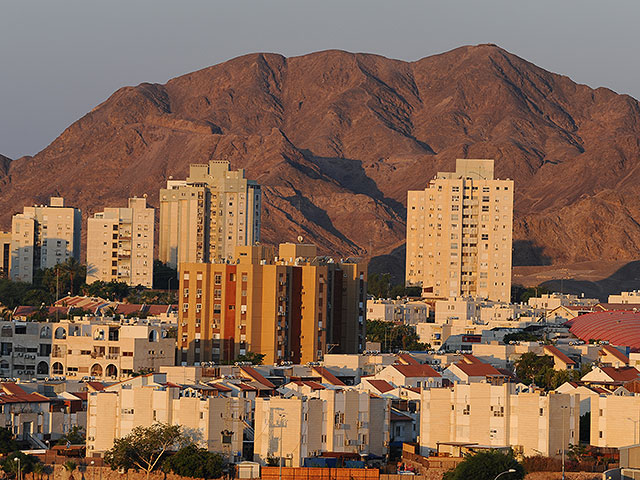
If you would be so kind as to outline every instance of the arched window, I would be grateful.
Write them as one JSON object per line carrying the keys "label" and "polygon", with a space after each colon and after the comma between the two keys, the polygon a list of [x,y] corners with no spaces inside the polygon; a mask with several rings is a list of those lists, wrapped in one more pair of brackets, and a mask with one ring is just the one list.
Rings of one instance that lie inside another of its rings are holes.
{"label": "arched window", "polygon": [[51,336],[51,330],[50,326],[46,325],[40,329],[40,338],[50,338]]}
{"label": "arched window", "polygon": [[117,378],[118,371],[116,366],[112,364],[108,364],[106,368],[106,376],[114,378]]}
{"label": "arched window", "polygon": [[58,339],[65,339],[66,337],[66,331],[64,327],[58,327],[55,331],[55,338]]}
{"label": "arched window", "polygon": [[101,365],[99,364],[95,364],[91,367],[90,374],[91,376],[100,377],[102,377],[103,371],[103,369]]}
{"label": "arched window", "polygon": [[38,363],[37,368],[37,374],[40,375],[47,375],[49,372],[49,366],[46,362],[42,361]]}
{"label": "arched window", "polygon": [[59,362],[55,362],[52,366],[52,373],[55,375],[60,375],[64,374],[64,369],[63,365]]}
{"label": "arched window", "polygon": [[149,333],[149,338],[148,336],[149,342],[157,342],[159,338],[158,331],[156,330],[151,330]]}

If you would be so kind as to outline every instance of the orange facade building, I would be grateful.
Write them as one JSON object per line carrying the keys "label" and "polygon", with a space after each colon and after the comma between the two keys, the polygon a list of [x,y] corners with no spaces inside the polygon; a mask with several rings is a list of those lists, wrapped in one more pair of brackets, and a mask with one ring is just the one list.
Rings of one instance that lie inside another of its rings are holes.
{"label": "orange facade building", "polygon": [[281,244],[276,257],[274,248],[267,246],[245,246],[236,248],[235,263],[182,263],[180,270],[180,314],[178,338],[179,362],[183,364],[197,364],[203,362],[229,362],[248,352],[265,354],[264,363],[303,363],[321,360],[325,353],[357,353],[363,349],[365,334],[366,267],[358,261],[338,263],[327,257],[318,257],[315,245]]}

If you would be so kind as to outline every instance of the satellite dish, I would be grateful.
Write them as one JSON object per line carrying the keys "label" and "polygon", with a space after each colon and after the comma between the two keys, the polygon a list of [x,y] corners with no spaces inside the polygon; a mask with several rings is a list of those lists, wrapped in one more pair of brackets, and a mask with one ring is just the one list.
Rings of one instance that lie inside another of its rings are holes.
{"label": "satellite dish", "polygon": [[303,238],[302,236],[298,236],[297,239],[299,243],[302,243],[303,239]]}

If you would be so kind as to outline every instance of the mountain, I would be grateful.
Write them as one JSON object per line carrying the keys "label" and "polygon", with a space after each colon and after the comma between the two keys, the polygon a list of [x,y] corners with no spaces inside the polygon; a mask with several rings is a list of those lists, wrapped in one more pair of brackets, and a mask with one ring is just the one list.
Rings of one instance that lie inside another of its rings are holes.
{"label": "mountain", "polygon": [[39,154],[0,165],[0,226],[8,227],[11,215],[30,203],[45,203],[51,194],[61,194],[87,216],[107,206],[124,205],[128,196],[148,194],[151,205],[158,207],[157,193],[169,177],[184,178],[190,163],[204,163],[212,159],[226,159],[264,186],[263,234],[264,242],[292,241],[299,235],[317,243],[323,252],[373,258],[381,265],[404,267],[403,252],[407,189],[423,189],[436,172],[453,170],[456,158],[495,158],[497,177],[515,180],[514,264],[527,265],[567,263],[596,259],[618,261],[640,258],[640,106],[634,98],[603,88],[594,89],[542,69],[494,45],[467,46],[409,63],[369,54],[327,51],[289,58],[274,54],[250,54],[160,83],[123,88],[70,126]]}

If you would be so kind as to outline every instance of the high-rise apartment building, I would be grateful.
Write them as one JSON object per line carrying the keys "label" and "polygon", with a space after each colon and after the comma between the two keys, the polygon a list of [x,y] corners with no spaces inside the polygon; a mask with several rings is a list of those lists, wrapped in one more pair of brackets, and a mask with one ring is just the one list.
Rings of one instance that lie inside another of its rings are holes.
{"label": "high-rise apartment building", "polygon": [[185,364],[215,361],[233,361],[238,355],[250,352],[265,354],[264,363],[280,363],[286,361],[303,363],[320,360],[325,353],[357,353],[363,349],[365,333],[366,266],[356,262],[335,263],[332,259],[317,256],[315,245],[282,244],[276,258],[273,248],[265,246],[241,247],[236,248],[236,261],[229,263],[186,263],[181,265],[180,280],[180,312],[178,338],[179,362]]}
{"label": "high-rise apartment building", "polygon": [[11,255],[11,239],[12,235],[11,232],[0,232],[0,277],[8,277],[10,271]]}
{"label": "high-rise apartment building", "polygon": [[190,174],[186,180],[168,180],[166,189],[160,190],[160,233],[159,260],[175,268],[182,262],[211,262],[228,259],[233,255],[235,246],[252,245],[259,241],[260,233],[261,190],[259,184],[244,177],[244,170],[230,171],[228,161],[213,161],[208,164],[194,164],[190,166]]}
{"label": "high-rise apartment building", "polygon": [[11,263],[10,272],[10,279],[32,283],[35,270],[50,268],[73,257],[79,260],[80,252],[81,214],[80,209],[64,206],[64,199],[60,197],[51,197],[50,204],[30,207],[25,207],[23,213],[14,215],[12,221]]}
{"label": "high-rise apartment building", "polygon": [[512,249],[513,197],[513,181],[494,179],[494,160],[457,159],[455,173],[439,172],[424,191],[408,191],[406,278],[407,285],[421,285],[424,295],[439,298],[470,296],[505,302],[510,301]]}
{"label": "high-rise apartment building", "polygon": [[88,219],[87,240],[87,284],[98,280],[106,282],[115,281],[125,282],[133,286],[140,285],[151,288],[153,281],[154,219],[154,209],[146,206],[146,198],[129,198],[128,208],[105,208],[104,212],[96,213],[93,217]]}

